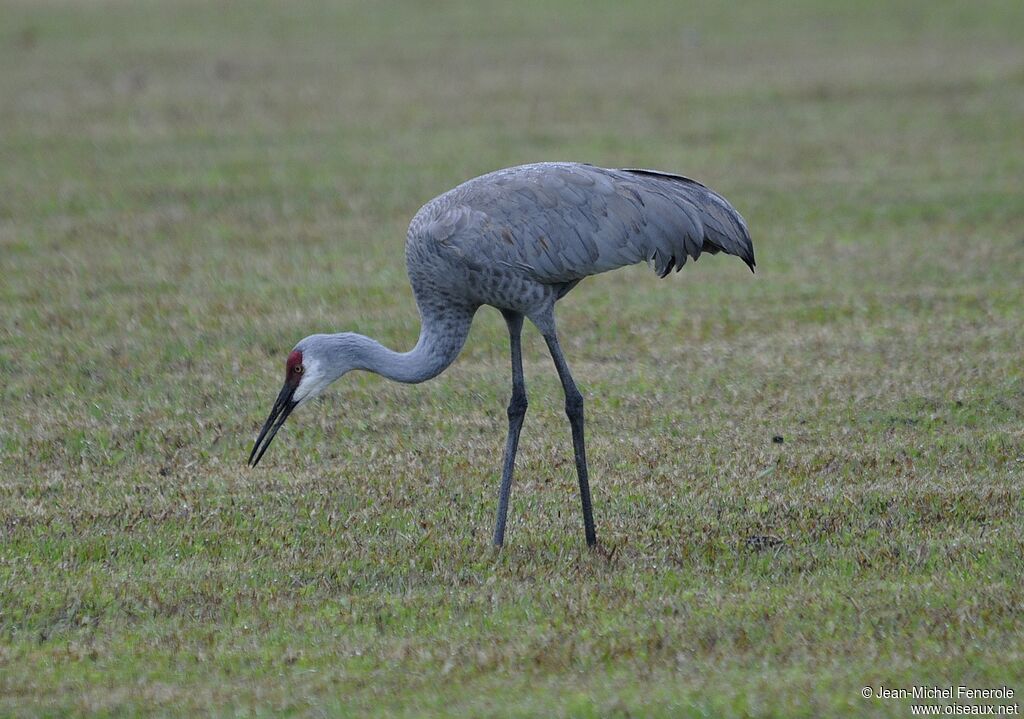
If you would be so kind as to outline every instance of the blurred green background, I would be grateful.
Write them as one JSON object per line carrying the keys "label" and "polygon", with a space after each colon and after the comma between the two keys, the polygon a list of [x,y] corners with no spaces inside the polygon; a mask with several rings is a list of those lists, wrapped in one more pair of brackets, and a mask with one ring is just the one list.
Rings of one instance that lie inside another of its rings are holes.
{"label": "blurred green background", "polygon": [[[0,21],[0,714],[82,714],[612,716],[907,716],[910,701],[861,698],[863,685],[1022,685],[1024,339],[1024,5],[1018,2],[520,3],[13,2],[1,1]],[[559,305],[563,344],[585,396],[600,554],[584,549],[569,435],[556,376],[536,331],[525,333],[526,371],[531,395],[504,551],[489,548],[508,396],[507,339],[499,314],[482,309],[462,357],[439,379],[413,388],[355,374],[291,421],[256,472],[243,462],[276,391],[287,350],[311,331],[359,330],[401,350],[413,346],[419,323],[404,269],[404,229],[418,206],[462,180],[503,166],[556,159],[681,172],[719,189],[748,219],[758,256],[757,276],[732,257],[708,257],[662,283],[641,266],[587,280]]]}

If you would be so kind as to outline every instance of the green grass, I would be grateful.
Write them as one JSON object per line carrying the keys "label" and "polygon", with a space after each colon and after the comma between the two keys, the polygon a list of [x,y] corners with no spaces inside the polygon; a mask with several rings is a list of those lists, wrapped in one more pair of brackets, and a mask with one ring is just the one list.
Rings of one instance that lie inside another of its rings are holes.
{"label": "green grass", "polygon": [[[1024,688],[1024,358],[1024,7],[1019,3],[653,3],[304,3],[6,2],[0,12],[0,714],[418,716],[909,716],[909,700],[862,700],[861,686],[961,685]],[[490,169],[544,158],[682,171],[719,189],[747,216],[760,262],[755,277],[735,258],[708,257],[666,282],[637,267],[585,281],[559,307],[565,349],[586,396],[595,511],[604,553],[584,549],[569,436],[555,372],[535,330],[524,337],[530,400],[504,551],[489,548],[509,386],[505,329],[496,311],[481,311],[462,357],[441,378],[413,388],[355,374],[290,422],[256,472],[244,467],[249,446],[275,395],[288,349],[311,331],[357,330],[406,349],[419,329],[402,257],[406,222],[425,200]]]}

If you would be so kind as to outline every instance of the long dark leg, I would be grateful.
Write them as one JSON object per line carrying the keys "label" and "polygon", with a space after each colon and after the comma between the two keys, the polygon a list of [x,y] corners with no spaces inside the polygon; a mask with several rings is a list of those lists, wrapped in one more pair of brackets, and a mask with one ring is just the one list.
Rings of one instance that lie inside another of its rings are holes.
{"label": "long dark leg", "polygon": [[574,381],[559,344],[557,336],[553,329],[543,334],[553,359],[565,393],[565,410],[571,426],[574,451],[580,489],[586,541],[589,546],[593,546],[597,543],[592,511],[584,437],[584,405],[583,398]]}
{"label": "long dark leg", "polygon": [[509,425],[507,440],[504,455],[502,476],[499,494],[499,502],[493,544],[499,547],[503,545],[511,485],[520,434],[528,404],[522,365],[521,342],[521,333],[523,322],[523,315],[508,311],[503,311],[510,337],[512,373],[512,395],[507,410]]}

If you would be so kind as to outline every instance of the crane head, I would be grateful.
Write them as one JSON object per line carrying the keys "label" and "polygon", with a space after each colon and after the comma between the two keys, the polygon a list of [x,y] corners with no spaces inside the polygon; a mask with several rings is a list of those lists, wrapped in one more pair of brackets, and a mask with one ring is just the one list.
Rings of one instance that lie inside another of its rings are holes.
{"label": "crane head", "polygon": [[257,465],[278,431],[295,409],[321,393],[332,383],[352,367],[346,351],[339,352],[338,338],[344,343],[345,333],[337,335],[311,335],[300,341],[286,359],[284,383],[267,419],[262,428],[251,451],[248,462],[253,468]]}
{"label": "crane head", "polygon": [[253,467],[257,465],[278,431],[297,406],[310,397],[312,393],[304,390],[300,392],[300,386],[304,385],[309,386],[307,368],[303,360],[303,352],[296,347],[287,358],[284,384],[256,440],[249,457],[248,463]]}

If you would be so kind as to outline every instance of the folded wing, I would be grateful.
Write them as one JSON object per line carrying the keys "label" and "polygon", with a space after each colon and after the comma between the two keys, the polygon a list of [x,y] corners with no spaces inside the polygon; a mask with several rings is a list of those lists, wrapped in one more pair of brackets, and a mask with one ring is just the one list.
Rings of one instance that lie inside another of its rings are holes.
{"label": "folded wing", "polygon": [[477,265],[499,264],[517,269],[544,283],[565,283],[627,265],[646,261],[661,278],[703,253],[725,253],[740,257],[752,270],[756,264],[746,221],[724,198],[703,185],[685,177],[641,169],[614,170],[573,163],[544,163],[506,169],[469,181],[434,201],[438,203],[417,228]]}

